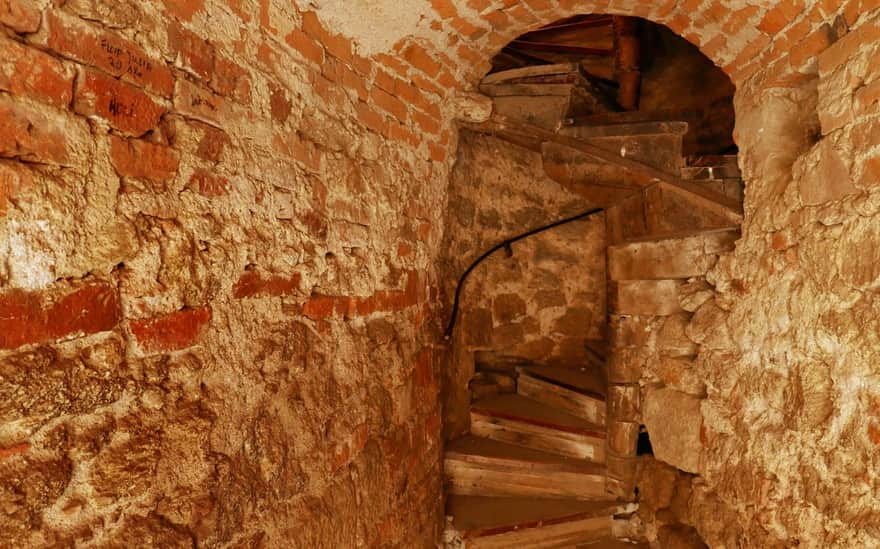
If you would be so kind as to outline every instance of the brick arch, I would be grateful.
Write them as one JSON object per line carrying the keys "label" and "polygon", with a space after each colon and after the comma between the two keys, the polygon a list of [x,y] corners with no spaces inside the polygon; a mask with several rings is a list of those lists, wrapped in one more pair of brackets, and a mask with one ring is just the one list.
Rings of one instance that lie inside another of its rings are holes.
{"label": "brick arch", "polygon": [[734,7],[711,0],[431,0],[434,19],[427,25],[436,33],[429,38],[408,37],[395,45],[395,52],[418,71],[450,81],[449,74],[458,75],[460,84],[471,85],[484,75],[492,58],[502,47],[521,34],[563,18],[586,13],[603,13],[641,17],[666,26],[695,45],[739,85],[762,67],[772,66],[774,77],[786,79],[815,73],[816,56],[834,40],[833,22],[838,14],[850,23],[859,16],[860,1],[832,2],[820,0],[785,0],[781,2],[749,0]]}

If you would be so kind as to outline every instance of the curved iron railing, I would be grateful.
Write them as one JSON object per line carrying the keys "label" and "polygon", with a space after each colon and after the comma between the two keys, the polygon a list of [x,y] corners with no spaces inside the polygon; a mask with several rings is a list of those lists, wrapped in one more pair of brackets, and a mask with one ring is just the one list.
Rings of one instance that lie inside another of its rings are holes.
{"label": "curved iron railing", "polygon": [[450,339],[457,321],[460,304],[461,292],[468,277],[473,270],[483,261],[496,252],[502,249],[506,250],[508,257],[512,256],[512,249],[511,245],[516,242],[562,225],[587,218],[604,211],[604,208],[596,208],[581,213],[523,233],[511,238],[507,239],[488,250],[476,259],[468,268],[459,279],[455,294],[454,302],[450,320],[445,331],[444,337],[445,341]]}

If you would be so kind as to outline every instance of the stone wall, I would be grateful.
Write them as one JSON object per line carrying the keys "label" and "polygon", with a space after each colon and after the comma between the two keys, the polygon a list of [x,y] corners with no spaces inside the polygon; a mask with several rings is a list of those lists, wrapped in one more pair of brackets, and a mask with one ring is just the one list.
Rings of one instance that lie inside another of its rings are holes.
{"label": "stone wall", "polygon": [[708,397],[702,404],[704,453],[701,474],[706,484],[696,486],[695,515],[712,547],[750,546],[869,547],[880,546],[880,465],[877,452],[880,445],[880,346],[876,335],[880,332],[880,256],[880,148],[880,121],[878,117],[880,14],[864,2],[862,10],[848,10],[834,22],[834,43],[811,60],[812,72],[780,79],[778,66],[769,67],[738,94],[738,129],[746,187],[747,220],[735,253],[722,258],[708,278],[716,290],[715,298],[699,309],[689,330],[701,344],[697,361],[707,383]]}
{"label": "stone wall", "polygon": [[[586,344],[604,339],[606,320],[604,214],[595,217],[561,226],[513,244],[510,258],[502,249],[485,261],[469,276],[461,297],[460,321],[455,332],[456,359],[446,378],[451,398],[446,407],[451,415],[467,413],[467,384],[473,372],[474,352],[481,351],[493,355],[517,357],[538,363],[578,367],[588,363]],[[478,256],[505,239],[592,208],[584,199],[566,190],[544,173],[540,154],[495,138],[464,132],[460,139],[458,157],[451,176],[444,267],[447,294],[452,296],[459,277]],[[448,427],[454,431],[460,421],[450,418]]]}
{"label": "stone wall", "polygon": [[440,521],[439,421],[435,314],[428,302],[436,287],[434,263],[442,230],[447,149],[452,140],[440,113],[439,71],[417,52],[405,59],[360,57],[348,39],[327,30],[313,12],[299,12],[289,2],[234,0],[1,0],[0,5],[0,509],[0,546],[189,547],[275,547],[434,546]]}

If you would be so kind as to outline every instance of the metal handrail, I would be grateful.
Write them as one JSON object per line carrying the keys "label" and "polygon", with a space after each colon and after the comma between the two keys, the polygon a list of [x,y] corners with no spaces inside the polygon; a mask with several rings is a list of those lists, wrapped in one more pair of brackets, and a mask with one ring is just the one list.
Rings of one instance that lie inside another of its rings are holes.
{"label": "metal handrail", "polygon": [[469,275],[479,264],[497,251],[502,249],[506,250],[508,257],[512,256],[512,244],[518,241],[568,223],[584,219],[604,211],[604,208],[596,208],[581,213],[520,234],[514,237],[505,240],[490,249],[477,258],[468,268],[459,279],[455,295],[451,317],[444,334],[444,339],[449,340],[455,327],[460,306],[460,299],[464,284]]}

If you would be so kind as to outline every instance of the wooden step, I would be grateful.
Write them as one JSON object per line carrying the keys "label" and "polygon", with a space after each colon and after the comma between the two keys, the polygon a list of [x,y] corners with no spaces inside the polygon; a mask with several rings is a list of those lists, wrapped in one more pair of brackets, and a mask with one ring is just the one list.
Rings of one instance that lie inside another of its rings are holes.
{"label": "wooden step", "polygon": [[606,406],[604,395],[604,385],[593,373],[572,368],[543,366],[521,368],[517,383],[517,393],[580,418],[593,424],[604,425]]}
{"label": "wooden step", "polygon": [[576,546],[578,549],[650,549],[650,544],[646,543],[612,539],[605,539]]}
{"label": "wooden step", "polygon": [[585,500],[607,499],[605,488],[606,479],[604,466],[576,459],[473,436],[467,436],[450,443],[443,458],[448,493],[464,495],[509,496],[530,496],[546,498],[571,498]]}
{"label": "wooden step", "polygon": [[580,418],[515,393],[488,398],[471,405],[471,434],[507,443],[552,453],[603,463],[605,459],[605,429]]}
{"label": "wooden step", "polygon": [[514,497],[454,496],[448,497],[446,514],[453,517],[453,526],[465,543],[467,549],[530,549],[568,547],[610,537],[614,514],[629,513],[635,510],[633,505],[610,501],[592,502]]}

